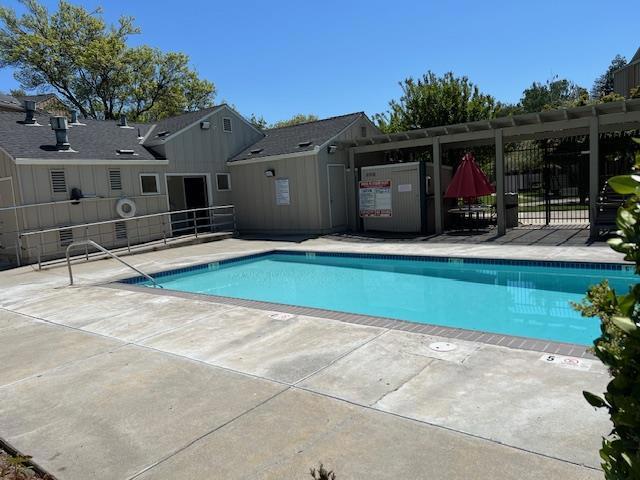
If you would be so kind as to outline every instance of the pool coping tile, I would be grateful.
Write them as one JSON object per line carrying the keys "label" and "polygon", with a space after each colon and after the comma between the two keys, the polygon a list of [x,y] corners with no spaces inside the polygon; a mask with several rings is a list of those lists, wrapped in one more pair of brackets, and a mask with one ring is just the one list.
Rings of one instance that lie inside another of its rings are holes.
{"label": "pool coping tile", "polygon": [[473,342],[515,349],[533,351],[591,359],[597,358],[584,345],[567,343],[534,338],[514,336],[476,330],[471,330],[425,323],[410,322],[391,318],[349,313],[330,310],[295,306],[290,305],[206,294],[190,293],[167,289],[150,288],[139,284],[119,281],[98,285],[102,287],[141,292],[148,294],[167,295],[182,298],[270,311],[275,311],[284,313],[329,319],[346,323],[369,326],[418,334],[422,334]]}

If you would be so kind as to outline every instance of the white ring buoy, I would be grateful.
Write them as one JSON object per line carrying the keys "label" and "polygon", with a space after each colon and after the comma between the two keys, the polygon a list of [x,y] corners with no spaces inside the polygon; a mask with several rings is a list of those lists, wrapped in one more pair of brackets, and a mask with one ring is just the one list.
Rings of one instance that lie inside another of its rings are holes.
{"label": "white ring buoy", "polygon": [[116,208],[118,215],[122,218],[130,218],[135,216],[136,211],[136,207],[135,203],[131,200],[127,198],[123,198],[117,201]]}

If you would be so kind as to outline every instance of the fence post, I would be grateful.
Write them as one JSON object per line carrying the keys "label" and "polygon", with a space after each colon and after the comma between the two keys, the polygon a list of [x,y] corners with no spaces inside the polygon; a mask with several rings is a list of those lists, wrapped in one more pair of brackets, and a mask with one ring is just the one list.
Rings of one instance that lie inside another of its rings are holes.
{"label": "fence post", "polygon": [[440,139],[436,137],[433,144],[433,166],[434,170],[433,175],[434,210],[435,234],[442,234],[444,229],[443,226],[443,217],[441,177],[441,172],[442,168]]}
{"label": "fence post", "polygon": [[197,240],[198,236],[198,229],[196,217],[196,213],[194,209],[193,211],[193,219],[194,225],[195,237]]}
{"label": "fence post", "polygon": [[504,154],[503,135],[502,129],[496,129],[495,134],[496,171],[496,201],[497,221],[498,235],[506,235],[506,219],[505,196]]}
{"label": "fence post", "polygon": [[597,225],[597,216],[598,210],[597,203],[599,195],[599,120],[597,115],[592,117],[590,121],[589,138],[589,200],[589,211],[590,233],[590,238],[594,239],[598,236]]}

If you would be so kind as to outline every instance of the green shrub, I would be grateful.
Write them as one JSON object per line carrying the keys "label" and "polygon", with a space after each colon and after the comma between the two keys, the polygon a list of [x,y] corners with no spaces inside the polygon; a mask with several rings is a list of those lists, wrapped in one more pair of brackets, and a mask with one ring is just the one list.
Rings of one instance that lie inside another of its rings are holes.
{"label": "green shrub", "polygon": [[[584,302],[576,307],[586,316],[597,316],[601,318],[601,336],[595,340],[593,352],[609,369],[613,377],[603,397],[587,392],[583,392],[586,399],[593,407],[607,409],[614,427],[608,437],[604,438],[600,452],[605,478],[611,480],[640,479],[640,284],[634,285],[626,295],[618,295],[604,282],[590,289]],[[640,274],[640,175],[634,174],[615,177],[609,180],[609,185],[618,193],[630,196],[618,211],[616,236],[607,242],[613,249],[624,254],[624,259],[634,263],[636,274]],[[636,173],[640,168],[640,153],[636,157]]]}

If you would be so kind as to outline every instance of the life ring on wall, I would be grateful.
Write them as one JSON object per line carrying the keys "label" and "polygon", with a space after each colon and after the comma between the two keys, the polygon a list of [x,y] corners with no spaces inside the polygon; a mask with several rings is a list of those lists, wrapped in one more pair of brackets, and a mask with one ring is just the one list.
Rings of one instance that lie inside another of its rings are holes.
{"label": "life ring on wall", "polygon": [[130,218],[136,215],[136,207],[135,203],[131,200],[127,198],[121,198],[116,204],[116,211],[118,215],[122,218]]}

